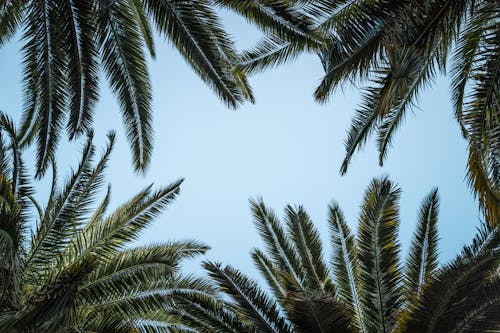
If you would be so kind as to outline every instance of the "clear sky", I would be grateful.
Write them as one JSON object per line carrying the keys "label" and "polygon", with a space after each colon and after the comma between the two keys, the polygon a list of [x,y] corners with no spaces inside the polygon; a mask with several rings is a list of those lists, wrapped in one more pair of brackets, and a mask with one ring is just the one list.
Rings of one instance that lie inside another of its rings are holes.
{"label": "clear sky", "polygon": [[[324,105],[315,104],[312,93],[323,73],[319,60],[314,55],[304,55],[291,64],[249,78],[257,100],[256,105],[246,104],[236,111],[228,110],[214,94],[192,71],[174,48],[157,38],[157,58],[150,63],[153,92],[155,143],[151,166],[143,177],[132,172],[131,155],[125,137],[118,105],[103,76],[101,87],[101,98],[95,111],[95,141],[99,152],[104,147],[106,131],[117,130],[117,142],[107,174],[112,187],[112,204],[116,205],[126,200],[147,184],[166,184],[180,177],[185,178],[180,197],[169,207],[168,211],[145,232],[139,242],[158,242],[168,239],[192,238],[203,241],[213,248],[206,257],[236,266],[256,277],[249,255],[250,249],[261,244],[253,225],[248,203],[248,198],[260,196],[281,215],[286,204],[302,204],[310,214],[327,242],[327,205],[333,199],[339,201],[354,231],[357,227],[357,220],[364,191],[372,178],[387,174],[402,187],[400,237],[405,253],[415,226],[418,207],[424,196],[435,186],[439,187],[441,203],[439,224],[441,259],[448,260],[471,238],[479,221],[478,207],[465,183],[466,144],[453,117],[449,99],[448,81],[443,77],[420,96],[420,108],[409,114],[404,125],[398,130],[384,167],[379,167],[374,142],[370,142],[363,151],[355,156],[347,175],[341,177],[338,171],[344,155],[344,140],[356,107],[360,102],[359,91],[352,86],[336,94]],[[19,42],[15,40],[0,49],[0,108],[18,121],[22,107],[21,58]],[[225,15],[225,22],[241,48],[250,46],[259,39],[259,34],[233,15]],[[63,143],[58,152],[59,175],[67,175],[71,166],[77,165],[81,143]],[[47,195],[48,178],[37,184],[39,198]],[[33,154],[27,151],[26,158],[32,162]],[[192,262],[186,269],[197,270]]]}

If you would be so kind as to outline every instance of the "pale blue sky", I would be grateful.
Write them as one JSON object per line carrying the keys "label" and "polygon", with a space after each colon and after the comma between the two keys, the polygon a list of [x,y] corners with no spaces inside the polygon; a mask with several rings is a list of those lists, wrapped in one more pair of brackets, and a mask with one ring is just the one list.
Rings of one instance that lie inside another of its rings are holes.
{"label": "pale blue sky", "polygon": [[[359,91],[352,87],[336,94],[323,106],[313,101],[312,93],[322,74],[322,67],[315,55],[303,56],[293,63],[250,78],[257,101],[255,105],[246,104],[236,111],[228,110],[193,72],[178,53],[167,43],[157,40],[157,59],[150,64],[153,92],[155,143],[151,166],[145,176],[138,176],[132,172],[131,157],[125,138],[118,106],[104,79],[95,118],[96,146],[104,148],[106,131],[117,130],[117,142],[107,174],[112,186],[112,201],[114,205],[124,201],[149,183],[166,184],[180,177],[186,178],[180,196],[151,228],[145,232],[139,242],[158,242],[168,239],[192,238],[204,241],[213,248],[206,257],[234,265],[256,277],[249,255],[250,248],[260,245],[248,206],[248,198],[260,196],[280,214],[287,203],[304,205],[327,241],[327,205],[333,199],[339,201],[352,228],[356,231],[358,214],[364,191],[372,178],[386,173],[402,187],[400,240],[406,250],[415,225],[418,207],[423,197],[435,186],[439,187],[441,205],[439,222],[441,258],[448,260],[471,238],[479,221],[478,208],[465,182],[466,143],[461,137],[450,107],[448,81],[443,77],[421,96],[419,106],[396,134],[393,147],[383,168],[379,168],[373,142],[356,155],[346,176],[340,176],[338,171],[344,154],[343,142],[355,108],[360,102]],[[18,41],[12,41],[0,50],[0,108],[18,120],[22,106],[21,59]],[[260,36],[234,15],[225,15],[226,26],[234,34],[240,48],[251,46]],[[80,144],[64,143],[58,151],[59,175],[65,175],[78,161]],[[47,193],[47,178],[38,184],[40,196]],[[188,269],[196,269],[194,264],[188,264]],[[32,161],[32,155],[28,152],[26,157]]]}

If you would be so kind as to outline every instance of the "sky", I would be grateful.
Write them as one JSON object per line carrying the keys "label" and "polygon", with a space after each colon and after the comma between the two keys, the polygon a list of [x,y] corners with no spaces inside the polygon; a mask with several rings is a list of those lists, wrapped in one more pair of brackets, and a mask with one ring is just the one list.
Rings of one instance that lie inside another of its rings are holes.
{"label": "sky", "polygon": [[[442,77],[420,95],[418,106],[396,133],[384,167],[379,167],[374,141],[369,141],[364,150],[356,154],[346,175],[341,177],[339,170],[344,154],[344,140],[356,108],[361,102],[358,88],[349,87],[333,95],[327,103],[320,105],[311,96],[323,73],[320,62],[315,55],[304,55],[290,64],[249,77],[257,100],[255,104],[245,104],[236,110],[229,110],[196,75],[180,55],[169,43],[157,38],[156,43],[157,57],[149,62],[152,82],[155,139],[152,163],[144,176],[134,173],[118,104],[103,76],[101,82],[101,97],[95,111],[95,143],[99,152],[104,149],[106,132],[116,130],[117,140],[107,172],[107,179],[112,187],[112,205],[116,207],[148,184],[165,185],[179,178],[185,178],[180,196],[142,235],[137,244],[156,243],[173,239],[197,239],[212,247],[205,258],[235,266],[254,277],[258,277],[249,255],[251,249],[262,245],[253,224],[248,202],[250,198],[260,197],[282,217],[285,204],[302,204],[309,213],[323,238],[326,259],[332,252],[328,243],[327,206],[334,199],[339,202],[353,231],[357,229],[358,218],[365,189],[374,177],[387,175],[401,187],[401,221],[399,235],[405,257],[416,223],[418,210],[422,199],[434,187],[438,187],[441,200],[439,217],[440,257],[442,261],[450,260],[472,237],[480,221],[477,205],[466,183],[466,142],[461,136],[451,108],[448,78]],[[20,43],[15,39],[0,49],[0,109],[19,121],[23,103]],[[260,39],[260,34],[235,15],[223,13],[224,23],[235,39],[240,50],[249,47]],[[64,141],[57,154],[60,175],[68,175],[71,167],[77,167],[82,143]],[[49,191],[50,174],[35,185],[42,203]],[[199,261],[186,263],[186,270],[199,272]],[[24,154],[28,163],[34,164],[33,151],[29,150]]]}

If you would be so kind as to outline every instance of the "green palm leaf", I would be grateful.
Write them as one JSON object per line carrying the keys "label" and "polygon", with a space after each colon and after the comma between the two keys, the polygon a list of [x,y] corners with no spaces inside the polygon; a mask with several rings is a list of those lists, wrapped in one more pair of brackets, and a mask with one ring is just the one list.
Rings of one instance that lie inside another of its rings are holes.
{"label": "green palm leaf", "polygon": [[418,218],[417,228],[412,241],[409,256],[405,268],[405,292],[406,298],[410,299],[416,295],[420,294],[425,284],[430,281],[438,266],[438,252],[437,245],[438,239],[437,220],[439,205],[439,201],[437,189],[434,189],[424,200],[421,206]]}
{"label": "green palm leaf", "polygon": [[52,2],[38,2],[29,8],[27,14],[28,26],[24,35],[27,44],[23,47],[25,66],[28,70],[29,79],[25,91],[26,98],[34,100],[36,104],[39,127],[37,135],[37,176],[41,176],[46,170],[55,154],[55,148],[61,133],[63,117],[65,113],[64,104],[67,94],[63,69],[66,65],[66,57],[62,50],[61,44],[64,37],[61,30],[56,28],[59,20],[58,7]]}
{"label": "green palm leaf", "polygon": [[[118,100],[131,147],[135,169],[142,172],[148,167],[152,148],[152,119],[150,81],[144,47],[155,58],[154,35],[156,31],[171,42],[192,66],[194,71],[231,107],[236,107],[245,100],[254,101],[252,91],[244,72],[236,68],[239,61],[232,39],[224,29],[214,3],[199,0],[189,2],[174,0],[148,1],[129,0],[119,1],[87,1],[63,0],[32,1],[8,0],[0,3],[0,47],[18,31],[22,30],[23,74],[24,95],[23,122],[18,134],[20,146],[24,147],[37,140],[37,176],[41,177],[49,167],[54,156],[65,122],[68,136],[71,140],[92,129],[94,111],[98,97],[98,71],[103,69]],[[274,18],[288,15],[288,36],[299,35],[300,29],[293,29],[293,25],[301,22],[281,4],[281,12],[268,15]],[[302,36],[306,39],[308,35],[304,32]]]}
{"label": "green palm leaf", "polygon": [[332,203],[329,207],[329,223],[331,234],[331,239],[334,250],[334,254],[331,262],[335,275],[335,280],[340,299],[342,300],[353,317],[353,324],[358,328],[360,332],[367,332],[363,318],[363,312],[360,298],[361,290],[359,290],[360,285],[359,276],[359,265],[356,252],[356,241],[345,221],[344,215],[337,203]]}
{"label": "green palm leaf", "polygon": [[294,283],[303,287],[304,279],[304,273],[301,266],[299,255],[293,244],[287,236],[274,212],[268,209],[265,205],[262,200],[258,201],[251,200],[250,203],[254,218],[254,223],[261,236],[265,243],[267,250],[276,266],[281,270],[287,274],[289,278],[293,279]]}
{"label": "green palm leaf", "polygon": [[140,29],[135,20],[133,9],[120,2],[115,2],[110,6],[101,8],[98,23],[100,27],[98,35],[100,51],[102,55],[103,65],[113,90],[117,94],[123,113],[124,120],[127,127],[127,136],[131,144],[134,157],[134,169],[144,171],[149,162],[152,147],[151,100],[151,90],[148,71],[144,55]]}
{"label": "green palm leaf", "polygon": [[400,191],[388,178],[373,180],[366,192],[362,208],[362,214],[360,218],[358,242],[358,258],[360,266],[360,280],[364,288],[361,300],[363,307],[363,312],[368,332],[390,332],[394,326],[396,314],[401,303],[400,282],[401,277],[398,256],[399,245],[396,239],[399,221],[398,206]]}
{"label": "green palm leaf", "polygon": [[[203,331],[238,332],[234,320],[246,325],[244,332],[282,332],[278,327],[284,322],[287,332],[395,332],[406,333],[429,332],[477,332],[496,331],[500,326],[497,316],[499,300],[499,246],[500,234],[496,228],[483,224],[471,245],[465,247],[453,262],[438,268],[437,247],[437,219],[439,204],[437,189],[432,190],[424,199],[420,208],[417,225],[407,262],[403,265],[399,264],[400,248],[397,239],[400,189],[385,176],[372,181],[366,192],[360,215],[358,237],[352,235],[338,204],[332,203],[329,207],[329,223],[333,253],[329,268],[323,263],[319,235],[303,208],[286,206],[286,232],[275,214],[260,201],[250,201],[256,226],[266,247],[266,251],[254,249],[250,255],[272,293],[269,297],[256,283],[232,267],[222,268],[220,264],[205,263],[205,267],[220,289],[231,301],[222,303],[212,302],[198,303],[194,314],[187,314],[190,323],[195,323]],[[304,272],[300,281],[293,272]],[[298,268],[290,266],[293,259]]]}
{"label": "green palm leaf", "polygon": [[23,14],[24,6],[24,1],[20,0],[5,0],[0,5],[0,46],[6,43],[15,33],[19,27],[21,23]]}
{"label": "green palm leaf", "polygon": [[491,275],[498,265],[498,251],[473,258],[466,258],[460,257],[450,264],[442,268],[435,279],[422,295],[422,301],[411,314],[407,322],[403,324],[404,332],[462,332],[497,330],[500,324],[495,313],[498,309],[498,305],[500,301],[500,280],[497,274]]}
{"label": "green palm leaf", "polygon": [[252,260],[259,271],[266,281],[272,291],[274,296],[278,301],[283,308],[286,300],[286,290],[287,286],[286,280],[287,280],[273,263],[266,255],[265,253],[258,249],[254,249],[251,253]]}
{"label": "green palm leaf", "polygon": [[[81,162],[61,188],[57,184],[57,170],[54,162],[52,187],[46,207],[42,208],[34,197],[24,174],[18,133],[9,118],[0,115],[0,146],[7,148],[0,155],[3,172],[0,176],[0,251],[4,254],[0,264],[0,331],[12,333],[23,332],[135,332],[141,329],[154,332],[181,329],[195,330],[198,326],[190,326],[174,308],[187,299],[216,299],[213,283],[202,278],[179,274],[180,266],[183,260],[203,254],[209,247],[196,241],[170,242],[131,249],[130,244],[148,224],[153,221],[179,193],[180,180],[155,192],[150,186],[110,214],[106,214],[110,198],[109,188],[104,198],[95,209],[96,197],[104,182],[103,174],[113,145],[114,135],[110,133],[108,146],[99,159],[95,159],[91,133],[82,152]],[[31,230],[32,215],[38,216],[38,225]],[[6,146],[5,133],[12,143]],[[33,204],[33,209],[28,209],[28,204]]]}
{"label": "green palm leaf", "polygon": [[[180,1],[163,0],[159,1],[147,1],[145,4],[147,11],[160,33],[171,41],[174,46],[178,49],[199,76],[213,88],[222,100],[232,107],[236,107],[244,99],[238,86],[234,81],[228,64],[221,61],[226,57],[219,47],[220,40],[226,40],[227,36],[216,35],[215,31],[222,31],[219,21],[215,15],[210,15],[211,10],[209,6],[203,2],[187,3]],[[210,13],[206,17],[205,13]]]}
{"label": "green palm leaf", "polygon": [[301,206],[296,209],[290,206],[286,206],[286,221],[288,233],[293,241],[298,252],[305,275],[306,289],[311,290],[319,290],[331,293],[335,293],[335,289],[329,276],[329,271],[323,259],[322,246],[319,234],[315,228],[308,215]]}
{"label": "green palm leaf", "polygon": [[209,273],[210,277],[216,281],[220,286],[222,290],[232,297],[239,307],[238,309],[245,314],[260,331],[273,333],[284,332],[292,332],[292,331],[285,319],[282,317],[277,305],[273,300],[266,296],[264,292],[260,290],[255,282],[249,279],[239,272],[230,267],[223,268],[218,264],[207,262],[204,265]]}

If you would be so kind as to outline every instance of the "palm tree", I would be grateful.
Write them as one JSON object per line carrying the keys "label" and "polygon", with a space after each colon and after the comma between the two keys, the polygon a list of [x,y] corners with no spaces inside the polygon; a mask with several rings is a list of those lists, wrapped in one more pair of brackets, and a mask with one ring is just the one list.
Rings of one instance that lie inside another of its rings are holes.
{"label": "palm tree", "polygon": [[310,333],[323,332],[412,332],[484,332],[500,330],[500,282],[499,267],[500,233],[485,223],[471,245],[449,263],[439,267],[437,222],[439,201],[436,188],[423,201],[418,216],[418,222],[405,265],[400,264],[400,245],[397,240],[400,190],[388,178],[374,179],[366,192],[362,206],[357,237],[353,235],[338,204],[334,202],[329,207],[329,221],[330,237],[333,253],[331,260],[324,260],[320,235],[303,208],[287,206],[284,227],[275,214],[260,201],[252,201],[251,206],[256,226],[265,245],[265,251],[254,249],[251,256],[273,296],[270,296],[254,281],[230,266],[224,267],[217,263],[206,262],[205,266],[211,276],[230,299],[224,313],[214,306],[211,316],[202,317],[206,326],[225,323],[227,328],[206,330],[208,332],[238,332],[232,322],[242,323],[250,327],[249,332],[306,332]]}
{"label": "palm tree", "polygon": [[227,1],[175,0],[2,0],[0,4],[0,47],[18,32],[22,31],[25,105],[22,126],[19,134],[22,147],[37,138],[37,175],[42,176],[49,166],[64,126],[70,138],[75,138],[88,131],[92,125],[93,114],[98,96],[99,70],[104,72],[119,102],[132,151],[135,169],[144,170],[149,163],[152,145],[151,85],[148,72],[146,51],[155,58],[154,36],[155,31],[174,45],[202,80],[206,82],[229,107],[236,107],[245,100],[253,101],[252,92],[243,73],[235,68],[237,56],[233,41],[223,27],[217,10],[218,6],[226,6],[236,10],[259,27],[277,34],[284,38],[292,36],[301,42],[316,43],[315,39],[308,35],[307,27],[296,28],[296,15],[284,6],[287,1],[249,1],[229,5]]}
{"label": "palm tree", "polygon": [[404,0],[340,0],[336,1],[293,1],[296,11],[301,11],[303,16],[314,18],[316,23],[312,29],[331,36],[327,48],[314,48],[292,39],[283,39],[272,34],[255,48],[243,54],[241,66],[248,74],[291,60],[303,51],[319,53],[326,72],[314,94],[317,101],[324,103],[336,88],[347,83],[369,82],[369,86],[364,91],[364,99],[354,118],[346,140],[346,155],[340,170],[342,174],[346,173],[353,154],[362,147],[372,133],[376,133],[380,164],[382,165],[397,129],[423,89],[440,73],[449,71],[451,75],[451,85],[455,116],[468,142],[469,155],[467,177],[490,223],[497,224],[500,220],[500,30],[500,3],[495,0],[424,0],[420,1]]}
{"label": "palm tree", "polygon": [[[207,280],[180,273],[180,261],[203,254],[208,246],[195,241],[173,241],[132,248],[131,243],[179,193],[180,180],[155,191],[150,185],[111,213],[107,213],[110,197],[110,189],[95,208],[96,197],[104,182],[104,172],[113,144],[113,135],[109,134],[109,143],[101,158],[94,162],[95,149],[90,136],[83,150],[81,162],[62,187],[57,186],[55,171],[50,195],[44,208],[35,200],[25,172],[17,138],[18,134],[8,117],[1,116],[2,131],[0,169],[0,331],[8,333],[35,332],[166,332],[183,331],[182,318],[173,311],[182,309],[182,299],[193,297],[214,301],[214,289]],[[36,221],[36,228],[32,230],[32,221]]]}

